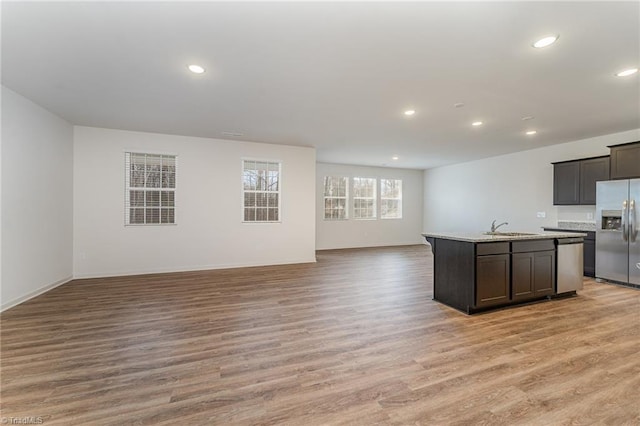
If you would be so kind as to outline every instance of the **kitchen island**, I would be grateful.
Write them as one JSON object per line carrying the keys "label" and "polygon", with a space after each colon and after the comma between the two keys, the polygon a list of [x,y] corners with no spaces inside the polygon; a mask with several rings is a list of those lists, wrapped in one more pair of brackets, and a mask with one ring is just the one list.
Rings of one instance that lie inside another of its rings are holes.
{"label": "kitchen island", "polygon": [[[559,295],[573,295],[576,291],[563,285],[558,292],[558,273],[563,283],[569,278],[574,282],[582,277],[582,244],[585,234],[569,232],[515,233],[427,233],[421,234],[431,246],[434,256],[434,300],[440,302],[469,314],[491,309],[546,299]],[[573,244],[579,249],[580,255],[558,257],[558,249],[566,244]]]}

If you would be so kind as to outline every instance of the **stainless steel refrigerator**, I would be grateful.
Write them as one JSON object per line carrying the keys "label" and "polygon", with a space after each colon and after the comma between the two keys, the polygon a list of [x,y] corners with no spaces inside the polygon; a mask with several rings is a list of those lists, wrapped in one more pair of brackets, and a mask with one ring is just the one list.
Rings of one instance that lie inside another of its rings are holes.
{"label": "stainless steel refrigerator", "polygon": [[596,278],[628,284],[640,285],[640,236],[638,230],[640,218],[638,212],[640,201],[640,179],[633,179],[629,180],[621,180],[597,182],[596,199]]}

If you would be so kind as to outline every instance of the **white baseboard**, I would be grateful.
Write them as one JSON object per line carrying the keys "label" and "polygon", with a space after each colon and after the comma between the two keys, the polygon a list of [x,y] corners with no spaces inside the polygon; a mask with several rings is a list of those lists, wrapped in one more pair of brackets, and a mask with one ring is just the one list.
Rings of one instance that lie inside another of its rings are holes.
{"label": "white baseboard", "polygon": [[390,247],[405,246],[425,244],[422,238],[420,240],[416,241],[395,242],[381,243],[360,244],[354,245],[349,243],[345,244],[341,244],[328,246],[323,246],[315,247],[317,251],[327,250],[346,249],[370,248],[383,247]]}
{"label": "white baseboard", "polygon": [[37,296],[42,294],[54,288],[64,284],[72,280],[74,276],[70,276],[65,278],[44,286],[34,291],[6,303],[3,303],[0,307],[0,313],[26,301]]}
{"label": "white baseboard", "polygon": [[112,271],[107,271],[96,273],[78,273],[74,274],[74,279],[81,279],[102,278],[128,276],[168,273],[188,272],[238,268],[282,265],[308,263],[316,263],[315,255],[313,258],[295,259],[289,259],[273,263],[255,263],[257,264],[249,263],[202,265],[184,268],[155,268],[147,270]]}

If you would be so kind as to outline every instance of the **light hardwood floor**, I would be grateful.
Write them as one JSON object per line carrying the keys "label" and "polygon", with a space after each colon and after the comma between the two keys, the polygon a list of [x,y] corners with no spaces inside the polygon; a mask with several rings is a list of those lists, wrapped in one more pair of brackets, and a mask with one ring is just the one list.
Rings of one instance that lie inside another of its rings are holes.
{"label": "light hardwood floor", "polygon": [[1,400],[3,417],[40,417],[45,425],[127,424],[366,425],[584,425],[640,425],[640,291],[588,281],[578,297],[469,316],[432,301],[432,258],[424,246],[402,247],[318,252],[318,264],[294,265],[100,279],[75,280],[1,314]]}

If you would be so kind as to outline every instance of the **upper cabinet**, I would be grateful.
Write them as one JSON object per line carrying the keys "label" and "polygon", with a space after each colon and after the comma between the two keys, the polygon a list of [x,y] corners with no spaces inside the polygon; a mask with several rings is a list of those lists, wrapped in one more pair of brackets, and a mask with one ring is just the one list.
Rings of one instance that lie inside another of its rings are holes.
{"label": "upper cabinet", "polygon": [[611,179],[619,179],[640,178],[640,141],[620,145],[610,146],[610,163]]}
{"label": "upper cabinet", "polygon": [[579,204],[580,190],[580,161],[567,161],[569,162],[554,163],[553,194],[553,205],[574,205]]}
{"label": "upper cabinet", "polygon": [[610,180],[610,161],[608,156],[602,157],[580,160],[580,204],[585,205],[596,205],[596,182]]}
{"label": "upper cabinet", "polygon": [[553,205],[596,205],[596,182],[609,180],[609,156],[598,157],[554,163],[553,200]]}

